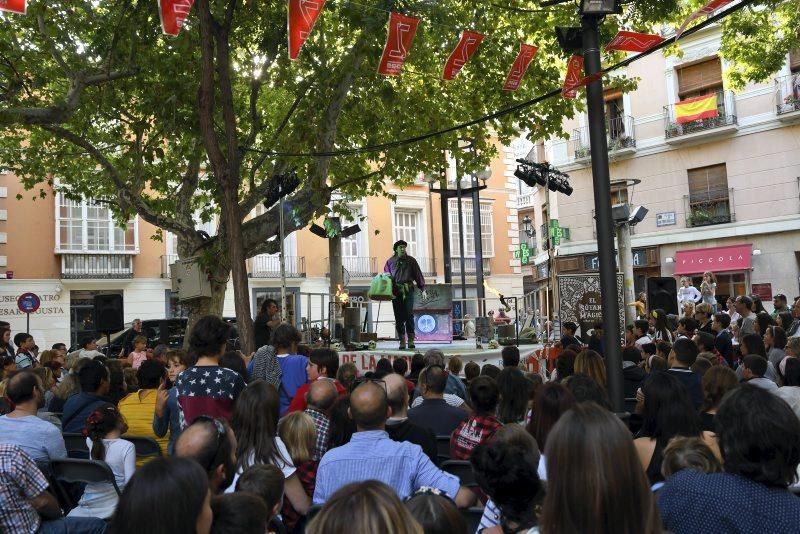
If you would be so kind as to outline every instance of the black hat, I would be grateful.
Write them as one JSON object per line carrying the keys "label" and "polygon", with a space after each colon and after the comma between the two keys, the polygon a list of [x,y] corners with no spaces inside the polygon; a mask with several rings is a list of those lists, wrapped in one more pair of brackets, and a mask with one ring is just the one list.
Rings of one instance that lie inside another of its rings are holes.
{"label": "black hat", "polygon": [[397,251],[397,247],[399,246],[403,246],[407,247],[408,245],[406,241],[402,240],[397,240],[393,245],[392,249],[395,253]]}

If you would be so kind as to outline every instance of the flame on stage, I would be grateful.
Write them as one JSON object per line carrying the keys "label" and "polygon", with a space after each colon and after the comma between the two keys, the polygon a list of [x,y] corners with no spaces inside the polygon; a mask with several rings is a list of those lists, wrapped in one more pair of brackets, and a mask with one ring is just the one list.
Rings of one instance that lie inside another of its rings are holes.
{"label": "flame on stage", "polygon": [[337,290],[335,294],[335,300],[339,303],[343,305],[349,303],[349,293],[343,288],[341,284],[337,284]]}

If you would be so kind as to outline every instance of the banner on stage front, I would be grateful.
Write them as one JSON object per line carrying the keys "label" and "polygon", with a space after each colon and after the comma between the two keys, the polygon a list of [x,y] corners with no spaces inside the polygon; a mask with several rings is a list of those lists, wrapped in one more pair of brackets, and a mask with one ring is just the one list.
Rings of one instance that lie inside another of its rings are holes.
{"label": "banner on stage front", "polygon": [[507,76],[503,89],[507,91],[516,91],[519,87],[524,76],[530,64],[538,51],[538,47],[529,44],[521,43],[519,52]]}
{"label": "banner on stage front", "polygon": [[325,4],[325,0],[289,0],[288,13],[288,24],[289,56],[291,60],[297,59],[301,48],[311,32]]}
{"label": "banner on stage front", "polygon": [[463,67],[477,50],[484,37],[482,33],[467,30],[463,31],[458,44],[448,58],[444,68],[443,77],[444,80],[452,80],[455,76]]}
{"label": "banner on stage front", "polygon": [[419,21],[417,18],[392,12],[390,16],[388,28],[387,39],[379,65],[377,73],[392,76],[399,75],[405,62],[413,42]]}
{"label": "banner on stage front", "polygon": [[[577,323],[579,327],[578,334],[586,341],[588,337],[588,332],[592,329],[595,322],[602,320],[603,312],[601,301],[600,278],[599,274],[576,274],[574,275],[557,275],[557,281],[559,293],[559,308],[558,313],[561,326],[568,320]],[[619,335],[623,334],[625,322],[624,317],[623,288],[623,279],[622,274],[618,273],[616,278],[617,282],[617,297],[619,308],[619,317],[621,328]]]}
{"label": "banner on stage front", "polygon": [[0,11],[5,11],[23,14],[27,13],[26,12],[27,5],[27,0],[0,0]]}

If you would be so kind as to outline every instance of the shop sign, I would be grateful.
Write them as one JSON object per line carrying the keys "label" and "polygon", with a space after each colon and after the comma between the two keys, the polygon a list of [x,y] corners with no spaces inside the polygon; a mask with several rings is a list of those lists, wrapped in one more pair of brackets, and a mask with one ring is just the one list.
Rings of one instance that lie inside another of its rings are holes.
{"label": "shop sign", "polygon": [[[34,300],[28,296],[33,293],[25,293],[23,294],[0,294],[0,316],[23,316],[27,313],[31,313],[35,316],[40,315],[50,315],[65,314],[64,309],[60,302],[60,294],[47,294],[35,295],[39,301],[39,306],[32,306]],[[31,311],[22,311],[21,301],[26,309]]]}
{"label": "shop sign", "polygon": [[771,283],[760,283],[756,284],[751,285],[752,294],[757,296],[764,302],[772,301],[773,297]]}

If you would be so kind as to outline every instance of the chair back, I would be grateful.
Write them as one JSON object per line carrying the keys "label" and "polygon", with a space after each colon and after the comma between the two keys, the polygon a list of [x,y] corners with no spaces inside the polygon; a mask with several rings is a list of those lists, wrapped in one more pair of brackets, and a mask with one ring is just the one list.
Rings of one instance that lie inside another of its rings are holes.
{"label": "chair back", "polygon": [[441,464],[441,469],[446,472],[457,476],[460,480],[462,485],[470,488],[478,486],[470,461],[460,460],[447,460]]}
{"label": "chair back", "polygon": [[463,518],[464,518],[467,525],[467,532],[477,532],[482,517],[484,512],[484,507],[469,507],[471,508],[462,509],[460,510]]}
{"label": "chair back", "polygon": [[160,447],[156,441],[152,438],[143,436],[123,435],[121,438],[130,442],[134,445],[137,458],[159,457],[162,456]]}
{"label": "chair back", "polygon": [[80,433],[63,433],[62,436],[64,440],[67,452],[69,458],[82,459],[88,460],[90,457],[90,451],[86,441],[87,438]]}
{"label": "chair back", "polygon": [[[118,496],[122,494],[111,469],[105,462],[94,460],[88,460],[68,458],[67,459],[51,460],[50,465],[53,477],[59,486],[59,490],[62,495],[70,495],[70,491],[62,486],[62,482],[73,483],[99,483],[103,482],[110,483],[115,490]],[[73,508],[76,503],[70,503]]]}
{"label": "chair back", "polygon": [[437,454],[438,460],[440,464],[445,461],[450,459],[450,435],[442,435],[436,436],[437,448]]}

